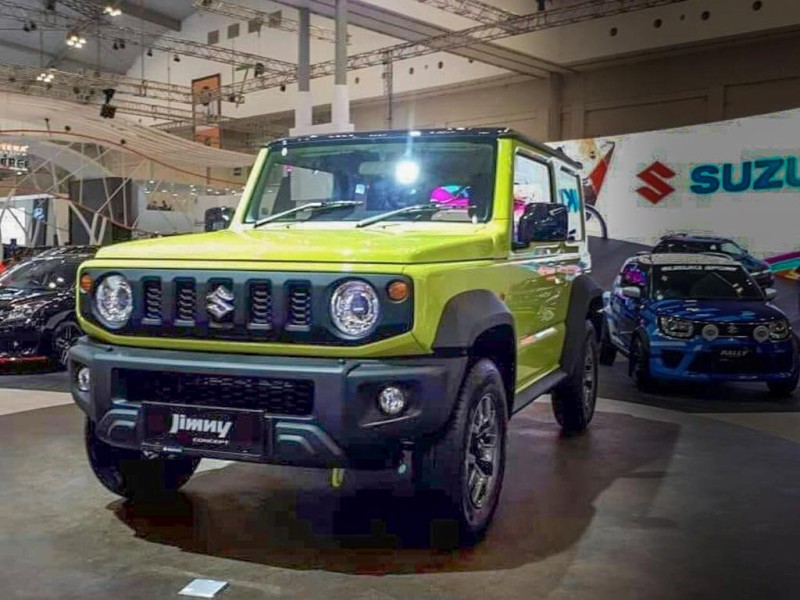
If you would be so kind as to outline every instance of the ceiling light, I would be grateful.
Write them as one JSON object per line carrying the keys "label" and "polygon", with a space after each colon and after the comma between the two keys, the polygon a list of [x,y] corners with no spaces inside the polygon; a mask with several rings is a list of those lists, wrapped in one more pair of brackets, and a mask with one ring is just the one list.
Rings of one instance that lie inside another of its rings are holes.
{"label": "ceiling light", "polygon": [[47,71],[43,71],[36,77],[36,81],[40,82],[49,83],[53,81],[54,77],[54,73]]}
{"label": "ceiling light", "polygon": [[79,49],[84,47],[87,41],[85,37],[80,34],[76,32],[70,32],[67,36],[66,41],[67,45],[71,47]]}
{"label": "ceiling light", "polygon": [[117,17],[121,15],[122,11],[119,6],[116,2],[107,2],[104,7],[103,14],[113,17]]}

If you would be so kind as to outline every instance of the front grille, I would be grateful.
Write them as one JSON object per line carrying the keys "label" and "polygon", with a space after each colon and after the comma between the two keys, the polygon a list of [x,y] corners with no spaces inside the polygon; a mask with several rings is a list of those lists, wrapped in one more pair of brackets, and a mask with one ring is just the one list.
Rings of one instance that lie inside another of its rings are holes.
{"label": "front grille", "polygon": [[273,414],[297,416],[307,416],[313,412],[313,382],[305,380],[211,375],[131,370],[120,370],[119,379],[128,400],[137,402],[146,401],[201,406],[261,410]]}
{"label": "front grille", "polygon": [[760,325],[759,323],[727,323],[715,322],[711,323],[705,322],[695,322],[695,335],[701,335],[703,327],[709,324],[715,325],[719,331],[719,337],[724,338],[752,338],[754,329]]}
{"label": "front grille", "polygon": [[144,318],[153,321],[160,321],[162,318],[162,291],[161,280],[145,280],[143,284],[144,296]]}
{"label": "front grille", "polygon": [[254,282],[250,284],[250,297],[249,324],[252,326],[271,328],[273,321],[273,301],[271,287],[269,282]]}
{"label": "front grille", "polygon": [[296,284],[294,283],[289,285],[289,304],[288,325],[294,328],[306,328],[310,327],[312,320],[311,295],[311,291],[308,284]]}
{"label": "front grille", "polygon": [[188,323],[193,323],[195,319],[196,303],[196,293],[194,281],[179,281],[176,283],[175,304],[175,316],[176,320]]}
{"label": "front grille", "polygon": [[701,352],[694,358],[689,366],[689,372],[715,374],[757,374],[776,373],[790,371],[792,367],[792,357],[789,353],[784,354],[770,355],[756,354],[752,352],[747,356],[736,358],[730,358],[722,357],[719,353]]}

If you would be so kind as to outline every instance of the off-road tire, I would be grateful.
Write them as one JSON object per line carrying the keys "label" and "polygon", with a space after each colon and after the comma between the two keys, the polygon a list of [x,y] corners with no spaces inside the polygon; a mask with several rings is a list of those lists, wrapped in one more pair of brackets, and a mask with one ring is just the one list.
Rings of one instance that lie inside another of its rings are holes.
{"label": "off-road tire", "polygon": [[96,477],[104,487],[113,493],[131,500],[158,500],[176,491],[188,481],[198,466],[200,459],[195,458],[157,459],[145,459],[141,452],[114,447],[102,441],[96,436],[94,424],[87,418],[85,429],[85,443],[90,465]]}
{"label": "off-road tire", "polygon": [[598,352],[595,329],[590,321],[586,321],[581,344],[575,351],[577,355],[575,363],[567,377],[552,392],[552,405],[555,418],[565,433],[576,433],[584,431],[588,426],[594,415],[597,395],[598,373]]}
{"label": "off-road tire", "polygon": [[[458,529],[458,545],[472,545],[484,537],[498,505],[505,471],[508,411],[506,395],[502,377],[494,362],[482,358],[471,366],[463,381],[454,411],[448,424],[438,436],[417,448],[414,454],[414,480],[417,491],[425,495],[434,516],[456,522]],[[490,453],[492,460],[475,460],[479,448]],[[491,476],[482,480],[486,468]],[[485,480],[486,490],[481,489],[481,481]],[[485,445],[493,440],[491,448]],[[484,431],[483,437],[478,433]]]}
{"label": "off-road tire", "polygon": [[611,340],[607,322],[604,317],[602,325],[599,346],[599,364],[606,366],[610,366],[614,364],[618,351]]}

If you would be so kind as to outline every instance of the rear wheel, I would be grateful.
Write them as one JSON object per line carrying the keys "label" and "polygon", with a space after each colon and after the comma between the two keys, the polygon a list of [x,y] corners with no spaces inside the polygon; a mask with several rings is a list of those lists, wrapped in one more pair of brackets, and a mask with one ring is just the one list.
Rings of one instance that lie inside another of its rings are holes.
{"label": "rear wheel", "polygon": [[85,441],[87,453],[92,470],[102,485],[111,492],[128,499],[145,500],[157,499],[177,490],[188,481],[198,466],[200,459],[179,458],[175,459],[145,459],[141,452],[112,446],[102,441],[96,436],[94,424],[87,419],[85,429]]}
{"label": "rear wheel", "polygon": [[618,351],[611,341],[607,322],[604,318],[601,330],[601,337],[599,347],[599,363],[602,365],[609,366],[613,365]]}
{"label": "rear wheel", "polygon": [[570,433],[580,432],[586,429],[593,418],[596,404],[598,377],[598,352],[594,326],[587,320],[581,346],[576,351],[579,357],[567,378],[553,390],[552,397],[553,410],[556,419],[564,431]]}
{"label": "rear wheel", "polygon": [[507,403],[502,377],[494,363],[486,358],[473,365],[464,379],[455,411],[444,433],[434,441],[417,449],[414,458],[414,476],[417,490],[431,494],[434,510],[439,509],[445,518],[455,520],[459,529],[459,542],[470,544],[482,538],[490,524],[498,504],[504,476],[506,452]]}

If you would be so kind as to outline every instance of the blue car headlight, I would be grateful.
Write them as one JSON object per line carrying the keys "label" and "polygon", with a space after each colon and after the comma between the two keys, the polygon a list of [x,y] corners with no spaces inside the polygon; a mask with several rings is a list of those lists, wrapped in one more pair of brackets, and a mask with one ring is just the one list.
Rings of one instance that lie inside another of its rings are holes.
{"label": "blue car headlight", "polygon": [[660,329],[666,336],[682,339],[688,339],[694,336],[694,323],[691,321],[674,317],[663,317],[663,316],[658,319]]}
{"label": "blue car headlight", "polygon": [[784,319],[774,321],[770,322],[768,327],[769,331],[769,338],[772,340],[783,340],[789,337],[791,329],[788,321]]}

